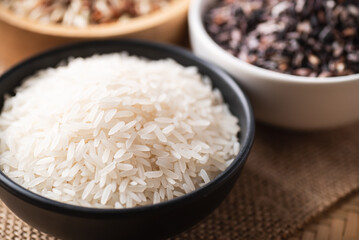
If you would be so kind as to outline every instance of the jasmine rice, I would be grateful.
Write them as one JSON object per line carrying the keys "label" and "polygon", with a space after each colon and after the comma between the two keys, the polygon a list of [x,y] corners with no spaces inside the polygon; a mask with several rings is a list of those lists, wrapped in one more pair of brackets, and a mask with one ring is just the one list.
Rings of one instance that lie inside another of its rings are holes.
{"label": "jasmine rice", "polygon": [[186,194],[209,182],[229,165],[239,150],[240,146],[236,137],[239,130],[238,119],[231,114],[222,99],[221,93],[211,87],[209,79],[200,75],[195,67],[183,67],[171,59],[152,61],[123,53],[71,59],[68,64],[43,70],[28,78],[16,91],[16,96],[6,98],[0,118],[0,168],[9,177],[24,187],[40,195],[69,204],[91,207],[108,208],[127,208],[157,203]]}

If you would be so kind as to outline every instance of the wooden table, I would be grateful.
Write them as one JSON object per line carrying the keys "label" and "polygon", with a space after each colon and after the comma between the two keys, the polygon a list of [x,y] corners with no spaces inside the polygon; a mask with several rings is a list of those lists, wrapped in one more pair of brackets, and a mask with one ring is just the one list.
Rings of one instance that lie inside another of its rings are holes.
{"label": "wooden table", "polygon": [[352,196],[350,196],[334,206],[320,216],[319,216],[304,227],[304,229],[289,240],[359,240],[359,193],[357,193]]}

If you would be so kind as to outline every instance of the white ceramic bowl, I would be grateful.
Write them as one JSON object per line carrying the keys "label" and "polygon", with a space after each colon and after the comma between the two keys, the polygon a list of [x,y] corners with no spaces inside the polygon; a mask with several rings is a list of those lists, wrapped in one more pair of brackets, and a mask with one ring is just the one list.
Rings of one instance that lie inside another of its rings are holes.
{"label": "white ceramic bowl", "polygon": [[260,121],[283,127],[295,129],[320,129],[331,128],[351,123],[359,119],[359,74],[340,77],[321,78],[309,77],[303,77],[279,73],[261,68],[247,63],[236,58],[228,53],[215,43],[207,33],[203,25],[203,15],[216,0],[193,0],[190,6],[188,19],[189,19],[190,38],[192,47],[195,54],[220,66],[235,77],[248,94],[253,106],[256,119]]}

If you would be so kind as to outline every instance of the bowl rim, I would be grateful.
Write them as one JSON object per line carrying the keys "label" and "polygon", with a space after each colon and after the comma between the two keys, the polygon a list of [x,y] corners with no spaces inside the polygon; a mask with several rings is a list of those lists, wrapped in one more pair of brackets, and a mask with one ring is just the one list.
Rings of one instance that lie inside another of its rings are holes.
{"label": "bowl rim", "polygon": [[[277,72],[253,65],[237,58],[227,52],[218,45],[209,35],[205,29],[203,22],[203,18],[202,13],[205,12],[203,8],[206,8],[207,11],[213,1],[205,0],[197,0],[195,1],[191,1],[189,8],[188,18],[189,26],[193,28],[192,34],[193,36],[195,32],[196,38],[201,38],[202,44],[213,50],[214,54],[220,56],[226,60],[226,62],[230,62],[235,68],[241,69],[250,72],[255,76],[266,79],[270,79],[272,81],[290,83],[313,84],[331,84],[348,82],[357,81],[359,80],[359,73],[343,76],[317,78],[319,77],[310,77],[300,76]],[[207,2],[207,6],[204,6],[204,2]]]}
{"label": "bowl rim", "polygon": [[[241,147],[233,162],[222,172],[207,184],[189,193],[176,198],[155,204],[148,205],[130,208],[117,209],[113,208],[97,208],[85,207],[64,203],[41,196],[26,189],[12,180],[4,173],[0,169],[0,187],[26,202],[37,207],[62,214],[81,217],[94,217],[98,218],[105,217],[114,217],[120,215],[132,215],[141,214],[160,208],[167,208],[177,205],[183,201],[190,202],[200,196],[205,196],[208,191],[219,188],[221,183],[235,174],[238,169],[243,166],[247,158],[253,143],[255,130],[255,123],[252,108],[250,102],[245,94],[230,76],[218,67],[208,62],[197,57],[186,49],[176,46],[139,40],[125,39],[119,40],[106,40],[85,42],[72,44],[46,51],[25,60],[10,69],[0,76],[0,82],[1,82],[16,71],[20,71],[25,66],[43,58],[58,54],[63,51],[67,51],[75,49],[93,47],[109,44],[126,44],[139,45],[159,51],[172,53],[195,62],[196,66],[200,66],[213,73],[229,85],[243,106],[244,116],[246,124],[245,127],[247,130],[243,137],[244,141],[240,143]],[[245,128],[240,125],[241,129]]]}
{"label": "bowl rim", "polygon": [[44,35],[59,37],[84,39],[85,38],[99,39],[131,34],[153,28],[158,26],[181,14],[185,14],[188,9],[189,4],[191,0],[175,0],[169,4],[169,6],[152,13],[130,19],[121,23],[117,22],[98,24],[100,25],[90,25],[84,28],[80,28],[71,26],[66,26],[59,24],[40,24],[36,21],[18,15],[0,4],[0,20],[1,20],[11,25],[27,31],[38,33]]}

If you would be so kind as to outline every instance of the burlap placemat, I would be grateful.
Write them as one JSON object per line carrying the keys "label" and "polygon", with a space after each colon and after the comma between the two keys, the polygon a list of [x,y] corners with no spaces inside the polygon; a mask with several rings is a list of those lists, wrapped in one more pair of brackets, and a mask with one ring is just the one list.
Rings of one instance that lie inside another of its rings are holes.
{"label": "burlap placemat", "polygon": [[[193,228],[173,238],[173,239],[234,240],[239,239],[252,240],[285,239],[294,233],[312,218],[333,204],[359,187],[359,123],[343,128],[329,131],[312,133],[303,133],[287,131],[264,126],[258,126],[254,146],[250,156],[241,176],[231,193],[221,205],[207,218]],[[21,239],[52,239],[25,224],[12,215],[4,206],[0,204],[0,238],[6,240]]]}
{"label": "burlap placemat", "polygon": [[285,239],[301,227],[312,218],[340,199],[359,187],[359,123],[345,128],[329,131],[313,133],[300,133],[274,129],[262,126],[258,127],[254,146],[242,175],[230,195],[214,213],[199,225],[185,233],[181,234],[177,239],[281,239]]}

